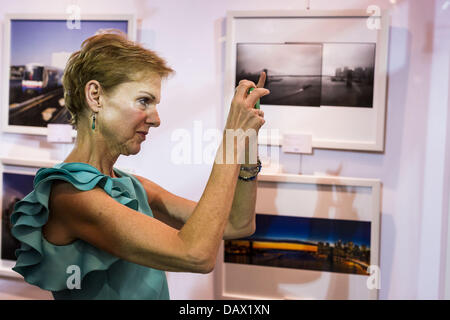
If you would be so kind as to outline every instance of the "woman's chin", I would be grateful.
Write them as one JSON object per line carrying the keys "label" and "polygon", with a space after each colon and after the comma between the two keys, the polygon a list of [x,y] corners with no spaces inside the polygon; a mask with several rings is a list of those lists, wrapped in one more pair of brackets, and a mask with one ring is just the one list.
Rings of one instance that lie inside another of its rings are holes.
{"label": "woman's chin", "polygon": [[139,153],[141,149],[140,144],[139,147],[132,150],[132,152],[130,152],[130,155],[135,155]]}
{"label": "woman's chin", "polygon": [[136,145],[132,147],[127,148],[127,154],[123,154],[127,156],[131,155],[135,155],[139,153],[141,149],[141,147],[139,143],[138,145]]}

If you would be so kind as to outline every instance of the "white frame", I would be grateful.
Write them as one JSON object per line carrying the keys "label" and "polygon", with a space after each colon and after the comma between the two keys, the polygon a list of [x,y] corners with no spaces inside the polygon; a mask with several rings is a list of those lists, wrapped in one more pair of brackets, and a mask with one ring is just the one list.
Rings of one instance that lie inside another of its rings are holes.
{"label": "white frame", "polygon": [[[323,176],[284,174],[265,174],[261,172],[258,178],[258,182],[270,182],[275,184],[275,188],[277,183],[282,183],[306,185],[317,185],[336,186],[357,187],[370,188],[370,199],[371,205],[370,209],[371,215],[371,243],[370,247],[371,253],[370,261],[371,265],[379,266],[380,235],[381,181],[376,179],[349,178],[345,177]],[[226,278],[224,269],[226,264],[224,261],[224,243],[222,242],[217,261],[217,268],[215,280],[215,291],[217,299],[247,299],[251,300],[255,299],[259,300],[272,299],[283,299],[278,296],[254,295],[230,293],[224,291]],[[379,293],[378,289],[367,290],[369,299],[378,299]],[[301,297],[285,296],[284,299],[318,299],[315,297]],[[261,267],[266,269],[269,275],[273,267]],[[317,273],[325,273],[329,274],[332,272],[318,271],[314,271]],[[283,212],[275,212],[270,214],[283,215]],[[299,273],[304,271],[301,269],[297,269]],[[248,265],[250,268],[259,266]],[[283,191],[277,188],[277,193]],[[359,299],[357,296],[349,299]],[[363,222],[368,220],[359,220]]]}
{"label": "white frame", "polygon": [[[4,213],[3,212],[3,172],[10,173],[29,175],[35,175],[39,168],[44,167],[51,167],[59,161],[38,161],[16,158],[1,158],[0,171],[0,212]],[[17,262],[13,260],[4,260],[0,259],[0,277],[6,277],[22,279],[24,278],[21,275],[11,269]],[[2,228],[0,228],[0,240],[2,236]],[[1,246],[0,248],[0,254],[1,252]],[[0,222],[1,224],[1,217]]]}
{"label": "white frame", "polygon": [[[39,135],[47,135],[48,128],[27,126],[9,125],[9,82],[10,66],[11,20],[65,20],[69,19],[69,14],[65,15],[61,14],[5,14],[4,35],[3,58],[3,67],[2,80],[3,88],[1,104],[2,110],[2,122],[1,124],[3,133],[4,132]],[[89,15],[83,14],[81,21],[90,20],[102,20],[106,21],[115,20],[122,20],[128,22],[128,39],[135,41],[136,39],[136,20],[134,15],[125,14]],[[76,137],[77,131],[72,129],[72,137]]]}
{"label": "white frame", "polygon": [[[381,11],[380,16],[380,28],[377,35],[375,64],[373,108],[376,114],[376,136],[373,141],[347,140],[318,139],[312,136],[312,148],[371,151],[380,152],[384,152],[386,95],[388,49],[389,27],[389,17],[387,11]],[[308,18],[315,17],[319,18],[344,17],[359,17],[363,18],[376,17],[362,10],[345,10],[341,11],[232,11],[228,12],[227,19],[226,69],[225,70],[225,85],[224,118],[228,115],[230,103],[234,94],[235,86],[236,46],[235,35],[237,31],[235,25],[236,19],[251,18],[269,19],[272,18]],[[279,133],[273,133],[278,129],[274,129],[265,134],[261,129],[258,141],[261,144],[281,146],[283,141],[282,136],[283,132]],[[299,133],[312,135],[311,133],[298,131],[300,129],[294,128],[287,128],[285,133]],[[260,109],[265,109],[263,104]]]}

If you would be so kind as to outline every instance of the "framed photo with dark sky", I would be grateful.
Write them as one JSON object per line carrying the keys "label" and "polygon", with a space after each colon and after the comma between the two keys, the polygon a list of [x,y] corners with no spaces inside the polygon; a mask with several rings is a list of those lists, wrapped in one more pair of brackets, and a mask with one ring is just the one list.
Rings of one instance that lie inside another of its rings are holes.
{"label": "framed photo with dark sky", "polygon": [[8,172],[4,171],[2,175],[2,184],[3,188],[2,193],[2,218],[1,247],[1,260],[17,260],[14,253],[19,247],[19,243],[11,234],[11,229],[10,218],[15,204],[33,190],[33,185],[34,175],[20,173]]}
{"label": "framed photo with dark sky", "polygon": [[113,15],[95,16],[83,15],[81,20],[74,24],[69,16],[59,15],[6,15],[6,22],[5,53],[2,71],[3,84],[2,105],[2,123],[3,131],[19,133],[43,135],[47,134],[47,123],[69,124],[70,115],[64,104],[62,77],[66,62],[72,53],[79,50],[83,41],[89,37],[108,29],[117,29],[127,34],[129,38],[135,40],[135,25],[133,16],[127,15]]}
{"label": "framed photo with dark sky", "polygon": [[33,183],[36,172],[42,166],[52,166],[51,162],[42,161],[24,160],[5,158],[0,158],[0,193],[1,197],[0,208],[1,212],[0,245],[0,276],[4,276],[16,278],[21,278],[21,276],[10,269],[14,266],[16,260],[15,251],[20,248],[20,243],[11,235],[11,222],[10,218],[15,204],[33,190]]}
{"label": "framed photo with dark sky", "polygon": [[389,26],[389,16],[382,11],[376,14],[359,10],[327,11],[232,11],[228,13],[227,20],[226,66],[224,110],[224,120],[228,114],[230,103],[240,80],[247,79],[257,83],[260,72],[265,71],[267,75],[266,88],[272,92],[261,99],[260,106],[264,112],[265,124],[259,132],[258,139],[259,144],[283,146],[283,135],[297,133],[311,138],[313,148],[384,152],[387,69]]}
{"label": "framed photo with dark sky", "polygon": [[328,219],[256,214],[256,232],[250,237],[234,240],[225,240],[225,251],[224,262],[266,266],[324,271],[367,275],[370,264],[370,253],[371,223],[367,221],[357,221],[334,219]]}
{"label": "framed photo with dark sky", "polygon": [[223,262],[217,266],[216,293],[218,298],[227,299],[354,299],[377,299],[381,281],[379,269],[380,223],[380,199],[381,182],[376,179],[362,179],[358,178],[259,173],[256,207],[256,230],[253,235],[239,239],[225,240],[220,256]]}

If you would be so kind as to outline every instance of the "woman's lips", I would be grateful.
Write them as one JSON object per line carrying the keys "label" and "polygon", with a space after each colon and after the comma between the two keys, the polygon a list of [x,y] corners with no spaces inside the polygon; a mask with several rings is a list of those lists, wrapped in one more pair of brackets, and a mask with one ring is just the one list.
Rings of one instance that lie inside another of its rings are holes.
{"label": "woman's lips", "polygon": [[146,138],[147,132],[137,132],[143,139],[144,141]]}

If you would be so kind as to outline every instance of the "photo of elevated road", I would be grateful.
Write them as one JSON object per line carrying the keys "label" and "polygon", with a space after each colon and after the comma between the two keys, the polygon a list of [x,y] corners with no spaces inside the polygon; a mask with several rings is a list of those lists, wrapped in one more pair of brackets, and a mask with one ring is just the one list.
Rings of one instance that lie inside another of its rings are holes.
{"label": "photo of elevated road", "polygon": [[[9,116],[9,124],[12,125],[46,127],[48,123],[70,123],[70,115],[68,111],[64,106],[64,93],[62,85],[59,80],[54,86],[49,86],[48,84],[39,90],[32,88],[25,88],[22,79],[18,79],[10,78],[10,93]],[[62,69],[60,72],[59,78],[62,76]],[[40,68],[44,68],[42,65]]]}
{"label": "photo of elevated road", "polygon": [[72,53],[79,50],[83,41],[89,37],[105,29],[114,28],[127,33],[127,21],[105,21],[81,20],[79,29],[70,28],[65,20],[11,20],[10,66],[9,89],[9,110],[8,124],[18,126],[47,127],[47,123],[54,123],[69,124],[71,116],[64,104],[64,92],[62,84],[63,72],[67,61]]}
{"label": "photo of elevated road", "polygon": [[256,232],[251,237],[225,241],[224,262],[231,263],[246,264],[273,267],[302,269],[355,274],[368,275],[367,270],[370,264],[370,222],[330,219],[310,218],[256,214]]}

